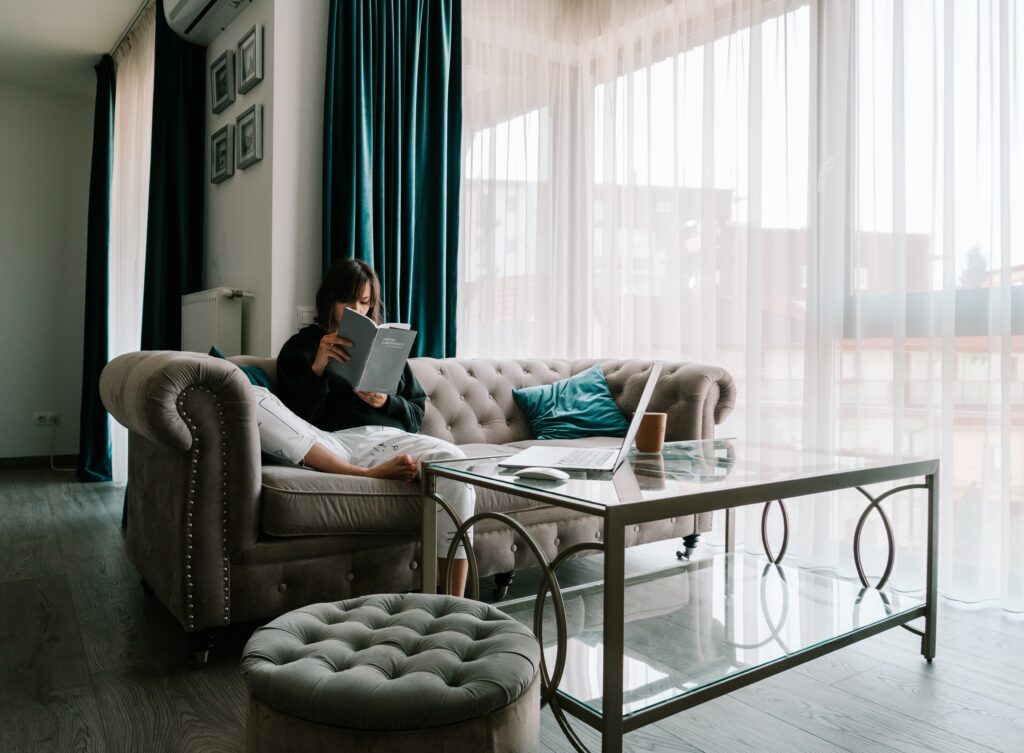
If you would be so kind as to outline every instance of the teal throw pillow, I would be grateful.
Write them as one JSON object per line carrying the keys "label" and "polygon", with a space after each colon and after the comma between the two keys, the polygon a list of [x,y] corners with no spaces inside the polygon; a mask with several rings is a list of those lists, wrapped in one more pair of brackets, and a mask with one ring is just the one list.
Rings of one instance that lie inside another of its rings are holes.
{"label": "teal throw pillow", "polygon": [[525,413],[534,437],[538,439],[572,439],[593,436],[624,437],[628,427],[628,423],[614,401],[600,365],[596,365],[575,376],[549,384],[525,388],[513,391],[514,400]]}
{"label": "teal throw pillow", "polygon": [[[252,385],[266,388],[271,391],[273,391],[271,383],[268,374],[261,367],[237,365],[249,380]],[[227,360],[226,355],[215,346],[212,346],[208,355]]]}

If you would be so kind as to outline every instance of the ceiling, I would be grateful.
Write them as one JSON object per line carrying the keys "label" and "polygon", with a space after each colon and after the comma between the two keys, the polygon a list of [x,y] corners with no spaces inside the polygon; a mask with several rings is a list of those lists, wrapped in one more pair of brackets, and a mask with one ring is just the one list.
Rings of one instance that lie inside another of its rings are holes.
{"label": "ceiling", "polygon": [[88,96],[95,91],[95,76],[93,68],[103,54],[109,51],[144,0],[0,0],[0,82]]}

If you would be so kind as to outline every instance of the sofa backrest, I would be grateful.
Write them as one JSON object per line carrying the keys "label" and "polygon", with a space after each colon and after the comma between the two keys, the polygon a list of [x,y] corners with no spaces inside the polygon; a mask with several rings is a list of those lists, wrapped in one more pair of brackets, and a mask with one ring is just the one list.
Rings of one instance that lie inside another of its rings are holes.
{"label": "sofa backrest", "polygon": [[255,366],[264,370],[268,376],[272,385],[276,386],[276,358],[267,358],[243,355],[231,357],[228,360],[240,366]]}
{"label": "sofa backrest", "polygon": [[[513,390],[550,383],[578,374],[599,361],[594,360],[536,359],[446,359],[418,358],[411,361],[412,369],[427,395],[428,403],[421,431],[459,445],[473,443],[503,444],[532,438],[529,424],[513,398]],[[638,401],[650,362],[642,361],[601,361],[613,397],[625,415],[630,416]]]}
{"label": "sofa backrest", "polygon": [[[626,417],[630,419],[638,402],[652,361],[641,360],[585,359],[456,359],[415,358],[410,360],[412,371],[423,387],[427,397],[427,405],[421,432],[456,444],[483,443],[501,444],[531,439],[530,427],[512,395],[512,390],[549,383],[575,375],[598,363],[602,365],[612,396]],[[666,363],[648,410],[668,412],[667,439],[674,440],[713,436],[713,428],[732,408],[736,393],[731,378],[723,369],[695,364]],[[242,356],[230,359],[237,364],[261,366],[276,384],[276,359]]]}

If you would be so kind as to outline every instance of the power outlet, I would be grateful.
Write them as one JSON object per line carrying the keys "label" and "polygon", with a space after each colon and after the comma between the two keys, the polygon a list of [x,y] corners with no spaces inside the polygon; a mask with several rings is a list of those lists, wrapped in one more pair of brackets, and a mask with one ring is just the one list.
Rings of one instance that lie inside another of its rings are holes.
{"label": "power outlet", "polygon": [[60,414],[52,411],[42,411],[33,413],[33,423],[37,426],[41,426],[58,425],[60,422]]}
{"label": "power outlet", "polygon": [[296,323],[297,327],[301,328],[313,323],[316,316],[316,308],[311,306],[298,306],[296,313]]}

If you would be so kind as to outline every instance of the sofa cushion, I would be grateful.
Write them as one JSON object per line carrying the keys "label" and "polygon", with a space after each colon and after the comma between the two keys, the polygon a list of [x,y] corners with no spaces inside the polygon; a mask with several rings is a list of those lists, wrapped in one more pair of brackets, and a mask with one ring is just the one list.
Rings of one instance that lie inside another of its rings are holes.
{"label": "sofa cushion", "polygon": [[592,436],[624,436],[629,425],[613,398],[600,365],[595,365],[579,374],[547,384],[513,390],[513,398],[525,414],[530,425],[533,436],[539,439],[574,439]]}
{"label": "sofa cushion", "polygon": [[[259,366],[239,364],[234,364],[239,368],[248,379],[252,385],[265,388],[271,392],[273,388],[269,376],[265,370]],[[216,346],[212,346],[208,354],[213,357],[221,359],[228,360],[228,357]]]}
{"label": "sofa cushion", "polygon": [[418,484],[324,473],[290,466],[264,465],[262,472],[261,528],[264,533],[275,536],[319,535],[346,533],[411,532],[420,529],[420,490]]}
{"label": "sofa cushion", "polygon": [[237,356],[229,357],[228,360],[240,367],[251,367],[258,368],[265,373],[270,383],[269,389],[273,392],[276,388],[276,358],[265,358],[254,356]]}
{"label": "sofa cushion", "polygon": [[507,456],[514,454],[517,451],[509,445],[482,443],[459,444],[459,448],[467,458],[487,458]]}
{"label": "sofa cushion", "polygon": [[[264,534],[279,537],[393,532],[418,533],[421,519],[420,484],[323,473],[304,468],[278,465],[264,465],[262,473],[261,529]],[[576,514],[532,500],[498,491],[476,487],[475,512],[528,513],[532,524],[574,518]],[[511,455],[521,447],[550,444],[596,447],[614,445],[616,438],[594,437],[585,439],[553,441],[528,440],[511,445],[471,444],[459,446],[468,458],[491,458]],[[485,520],[484,528],[503,527]],[[595,526],[601,525],[597,519],[591,519]]]}
{"label": "sofa cushion", "polygon": [[[324,473],[292,466],[264,465],[262,473],[261,529],[264,534],[278,537],[359,533],[404,532],[419,532],[421,517],[420,484]],[[525,498],[485,489],[477,489],[476,512],[493,511],[506,512],[538,509],[545,506]],[[492,457],[512,454],[513,450],[497,445],[465,445],[461,449],[470,457]]]}

